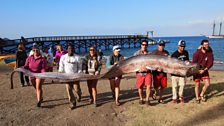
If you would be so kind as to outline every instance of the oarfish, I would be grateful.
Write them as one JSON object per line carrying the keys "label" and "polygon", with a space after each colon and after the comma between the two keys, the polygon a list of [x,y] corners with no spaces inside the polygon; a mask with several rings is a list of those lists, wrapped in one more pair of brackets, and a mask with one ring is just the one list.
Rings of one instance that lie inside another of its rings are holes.
{"label": "oarfish", "polygon": [[179,60],[178,59],[165,56],[156,55],[146,54],[148,55],[143,55],[133,56],[126,59],[120,62],[116,65],[111,68],[103,77],[104,78],[108,78],[117,76],[130,73],[136,72],[143,68],[146,68],[152,70],[162,69],[163,72],[173,74],[180,76],[184,76],[188,77],[198,73],[199,67],[199,65],[188,62],[186,62]]}
{"label": "oarfish", "polygon": [[100,75],[92,75],[81,73],[76,73],[72,74],[55,72],[34,73],[30,72],[30,71],[23,68],[18,68],[13,71],[11,75],[11,88],[13,88],[13,74],[16,72],[22,72],[26,75],[28,76],[41,78],[45,79],[46,78],[53,79],[57,79],[70,81],[73,80],[73,81],[88,80],[98,79],[105,78],[110,78],[118,76],[125,74],[136,72],[143,68],[146,68],[152,70],[162,69],[164,73],[169,73],[181,76],[185,76],[188,77],[198,73],[199,67],[197,64],[193,64],[188,62],[181,61],[177,59],[165,56],[154,55],[146,54],[148,55],[143,55],[133,56],[128,58],[121,61],[110,69],[107,72]]}

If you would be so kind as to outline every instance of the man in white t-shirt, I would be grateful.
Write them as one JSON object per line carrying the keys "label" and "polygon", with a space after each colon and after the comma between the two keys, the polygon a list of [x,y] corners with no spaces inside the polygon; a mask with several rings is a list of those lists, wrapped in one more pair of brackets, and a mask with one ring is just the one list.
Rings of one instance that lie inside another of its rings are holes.
{"label": "man in white t-shirt", "polygon": [[[79,56],[74,54],[74,47],[72,45],[68,45],[67,54],[63,55],[60,59],[59,66],[59,72],[70,73],[70,74],[79,73],[82,71],[82,65],[81,60]],[[66,84],[66,88],[67,90],[68,96],[70,103],[71,107],[70,105],[71,110],[75,108],[76,106],[76,98],[78,102],[79,102],[81,98],[81,90],[79,81],[71,81]],[[73,90],[75,91],[76,97],[74,95]]]}

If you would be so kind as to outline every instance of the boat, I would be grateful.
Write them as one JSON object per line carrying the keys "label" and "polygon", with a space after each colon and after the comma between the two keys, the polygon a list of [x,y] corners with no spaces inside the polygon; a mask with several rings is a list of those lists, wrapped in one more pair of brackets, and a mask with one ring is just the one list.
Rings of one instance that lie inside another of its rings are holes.
{"label": "boat", "polygon": [[10,67],[15,67],[16,63],[16,56],[13,54],[8,55],[4,54],[0,54],[0,61],[4,61],[5,64]]}
{"label": "boat", "polygon": [[208,37],[210,39],[220,39],[224,38],[224,35],[211,35],[209,36],[205,36]]}
{"label": "boat", "polygon": [[222,26],[222,22],[220,22],[219,35],[215,35],[215,27],[216,25],[214,21],[213,26],[213,34],[211,35],[205,36],[208,37],[210,39],[220,39],[224,38],[224,35],[221,34]]}

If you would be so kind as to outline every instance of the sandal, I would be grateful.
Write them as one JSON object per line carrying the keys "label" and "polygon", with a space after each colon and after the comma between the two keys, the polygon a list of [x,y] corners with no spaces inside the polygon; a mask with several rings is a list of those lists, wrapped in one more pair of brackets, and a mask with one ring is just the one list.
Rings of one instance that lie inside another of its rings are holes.
{"label": "sandal", "polygon": [[206,102],[207,98],[206,100],[205,96],[200,96],[201,100],[201,101]]}
{"label": "sandal", "polygon": [[114,103],[118,106],[120,106],[120,102],[118,101]]}
{"label": "sandal", "polygon": [[196,103],[199,104],[200,104],[200,100],[202,99],[198,98],[198,100],[196,97]]}
{"label": "sandal", "polygon": [[155,93],[152,95],[152,99],[155,100],[156,100],[156,96],[157,97]]}
{"label": "sandal", "polygon": [[144,101],[143,100],[139,100],[139,104],[142,105],[144,104]]}
{"label": "sandal", "polygon": [[158,103],[160,103],[164,104],[165,103],[161,98],[160,100],[159,98]]}

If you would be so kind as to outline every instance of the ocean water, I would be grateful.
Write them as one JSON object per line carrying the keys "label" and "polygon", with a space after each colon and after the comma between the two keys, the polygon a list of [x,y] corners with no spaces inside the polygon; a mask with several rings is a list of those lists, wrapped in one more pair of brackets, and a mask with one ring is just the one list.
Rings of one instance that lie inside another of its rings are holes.
{"label": "ocean water", "polygon": [[[209,39],[203,36],[195,36],[191,37],[155,37],[154,39],[158,41],[159,39],[168,40],[171,42],[169,43],[167,43],[165,47],[166,50],[171,54],[175,51],[177,50],[177,45],[179,40],[185,40],[186,42],[186,47],[185,49],[189,52],[189,56],[191,60],[193,55],[193,54],[197,49],[200,46],[201,40],[206,39],[208,39],[211,47],[213,50],[214,57],[215,61],[215,63],[219,63],[224,64],[224,39]],[[134,53],[135,52],[140,49],[140,47],[138,48],[127,48],[121,49],[121,54],[126,57],[132,56]],[[157,49],[157,45],[149,45],[148,48],[149,52],[151,52],[156,49]],[[112,50],[107,50],[103,51],[106,56],[110,55],[112,54]]]}

